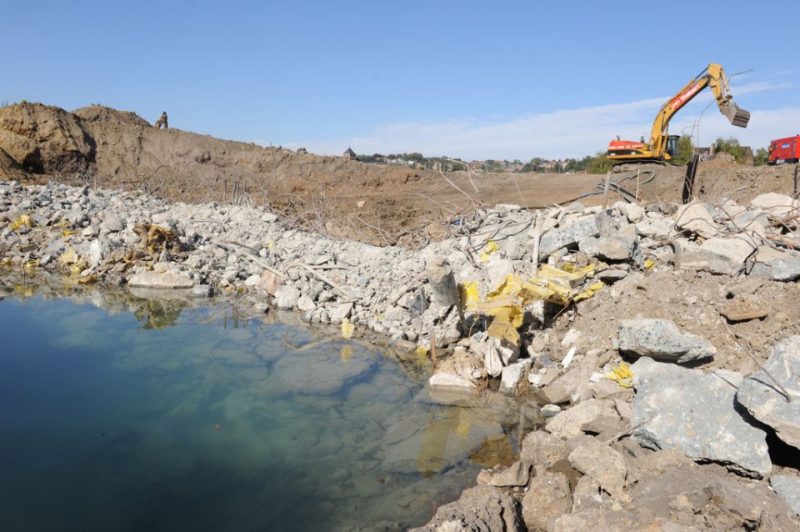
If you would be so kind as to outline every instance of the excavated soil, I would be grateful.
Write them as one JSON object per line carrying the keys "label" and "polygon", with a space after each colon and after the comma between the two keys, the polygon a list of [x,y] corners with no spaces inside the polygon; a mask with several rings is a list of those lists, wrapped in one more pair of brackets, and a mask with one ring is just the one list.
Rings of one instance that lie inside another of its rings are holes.
{"label": "excavated soil", "polygon": [[[0,108],[0,177],[38,183],[53,179],[73,184],[86,183],[105,187],[142,190],[169,200],[192,202],[209,201],[242,204],[268,204],[273,210],[304,227],[337,238],[348,238],[377,245],[398,244],[414,248],[447,236],[449,225],[482,205],[510,203],[536,207],[580,201],[588,205],[600,203],[603,176],[582,174],[493,174],[457,172],[447,174],[399,166],[360,163],[340,157],[320,156],[297,150],[222,140],[177,129],[159,130],[135,114],[94,105],[69,112],[48,105],[23,103]],[[765,191],[791,192],[793,167],[744,167],[720,160],[700,164],[695,194],[708,202],[728,197],[741,201]],[[631,170],[613,176],[613,180],[625,179],[621,185],[644,202],[679,200],[685,171],[683,167],[647,165]],[[611,188],[610,202],[622,197]]]}

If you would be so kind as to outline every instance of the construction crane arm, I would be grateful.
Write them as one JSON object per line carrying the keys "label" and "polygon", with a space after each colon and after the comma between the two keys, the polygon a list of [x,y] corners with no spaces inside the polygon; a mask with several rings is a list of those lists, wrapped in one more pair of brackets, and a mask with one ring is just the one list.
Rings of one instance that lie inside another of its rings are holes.
{"label": "construction crane arm", "polygon": [[670,155],[667,151],[668,133],[669,122],[676,113],[707,87],[711,87],[720,111],[735,126],[746,127],[749,121],[750,115],[748,111],[741,109],[733,102],[729,87],[728,80],[720,64],[711,64],[695,78],[688,83],[674,96],[662,106],[653,123],[650,139],[647,144],[628,141],[612,141],[609,146],[609,156],[613,159],[671,159]]}

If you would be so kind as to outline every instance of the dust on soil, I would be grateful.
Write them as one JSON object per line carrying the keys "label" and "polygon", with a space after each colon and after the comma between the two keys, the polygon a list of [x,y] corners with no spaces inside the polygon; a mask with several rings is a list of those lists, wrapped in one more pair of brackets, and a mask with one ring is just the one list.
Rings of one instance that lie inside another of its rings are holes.
{"label": "dust on soil", "polygon": [[[603,176],[586,174],[544,174],[540,173],[494,174],[455,172],[445,174],[401,166],[362,163],[341,157],[319,156],[307,152],[218,139],[177,129],[159,130],[135,114],[93,104],[72,112],[40,104],[21,103],[0,108],[0,177],[42,182],[53,179],[73,184],[84,182],[103,187],[143,190],[172,201],[253,204],[268,203],[272,209],[305,228],[337,238],[353,239],[376,245],[396,244],[414,248],[447,236],[449,223],[479,207],[509,202],[532,208],[580,200],[586,205],[599,204]],[[792,190],[792,167],[746,167],[713,161],[700,165],[695,192],[702,199],[712,201],[726,196],[738,200],[763,192]],[[659,201],[674,202],[680,198],[684,169],[680,167],[651,165],[641,167],[639,179],[629,179],[623,186],[646,202]],[[620,196],[612,191],[612,202]]]}

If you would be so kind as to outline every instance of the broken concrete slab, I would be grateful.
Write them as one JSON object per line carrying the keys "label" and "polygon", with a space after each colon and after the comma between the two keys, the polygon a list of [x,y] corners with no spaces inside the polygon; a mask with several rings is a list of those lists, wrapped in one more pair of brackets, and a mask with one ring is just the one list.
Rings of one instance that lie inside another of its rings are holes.
{"label": "broken concrete slab", "polygon": [[775,281],[786,282],[795,281],[800,279],[800,253],[788,250],[777,250],[767,246],[760,246],[754,258],[755,260],[750,275],[756,277],[765,277]]}
{"label": "broken concrete slab", "polygon": [[158,272],[154,271],[147,271],[134,274],[128,281],[128,285],[132,287],[168,289],[185,289],[194,287],[194,281],[183,275],[169,271]]}
{"label": "broken concrete slab", "polygon": [[[763,369],[745,378],[736,395],[737,402],[743,406],[759,421],[773,428],[780,439],[793,447],[800,448],[800,336],[792,336],[779,342],[773,347],[770,356]],[[769,376],[777,380],[779,387]],[[785,396],[784,390],[790,397]]]}
{"label": "broken concrete slab", "polygon": [[599,235],[599,229],[596,215],[588,215],[577,218],[573,221],[555,229],[550,230],[543,234],[540,241],[539,254],[540,259],[545,258],[556,251],[565,247],[577,244],[582,238]]}
{"label": "broken concrete slab", "polygon": [[604,414],[612,415],[616,414],[612,407],[606,402],[594,399],[590,399],[582,402],[568,409],[557,414],[546,423],[546,430],[556,437],[567,438],[581,434],[581,426],[591,421]]}
{"label": "broken concrete slab", "polygon": [[632,319],[630,320],[620,320],[618,328],[618,343],[620,351],[626,354],[641,357],[648,357],[659,360],[681,363],[681,364],[706,360],[714,357],[717,349],[709,342],[695,335],[688,333],[682,333],[672,321],[660,319]]}
{"label": "broken concrete slab", "polygon": [[786,216],[793,211],[797,212],[800,207],[800,202],[785,194],[771,192],[758,195],[750,201],[751,207],[763,210],[776,217],[782,217]]}
{"label": "broken concrete slab", "polygon": [[506,487],[527,486],[530,478],[530,465],[520,460],[510,466],[502,471],[494,475],[490,481],[490,485],[497,487]]}
{"label": "broken concrete slab", "polygon": [[499,389],[500,392],[508,394],[516,394],[518,384],[522,381],[525,374],[531,366],[532,360],[530,359],[524,359],[503,368],[501,374],[501,381]]}
{"label": "broken concrete slab", "polygon": [[537,430],[528,434],[523,440],[520,452],[520,458],[524,463],[529,464],[538,470],[546,470],[552,467],[556,463],[567,458],[569,452],[565,441],[559,437],[543,431]]}
{"label": "broken concrete slab", "polygon": [[737,472],[749,476],[762,477],[767,475],[771,469],[765,432],[744,418],[735,407],[734,398],[740,374],[722,370],[707,374],[695,369],[689,369],[667,363],[657,362],[649,358],[640,358],[631,368],[634,374],[635,394],[631,424],[635,429],[632,435],[642,446],[654,449],[677,449],[695,460],[720,462]]}
{"label": "broken concrete slab", "polygon": [[700,247],[701,251],[709,252],[724,258],[734,266],[738,265],[740,270],[750,255],[754,254],[757,248],[750,240],[745,237],[738,237],[728,238],[714,237],[706,240]]}
{"label": "broken concrete slab", "polygon": [[706,238],[714,237],[719,230],[719,226],[715,222],[713,216],[713,207],[707,204],[699,202],[693,202],[679,207],[675,220],[675,226],[679,229],[691,232]]}

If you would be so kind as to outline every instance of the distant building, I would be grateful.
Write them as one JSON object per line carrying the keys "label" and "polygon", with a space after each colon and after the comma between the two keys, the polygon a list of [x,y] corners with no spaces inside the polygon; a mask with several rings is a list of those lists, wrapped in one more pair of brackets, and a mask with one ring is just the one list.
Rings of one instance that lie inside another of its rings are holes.
{"label": "distant building", "polygon": [[343,153],[343,157],[349,160],[355,160],[357,157],[355,152],[354,152],[349,146],[346,151]]}

